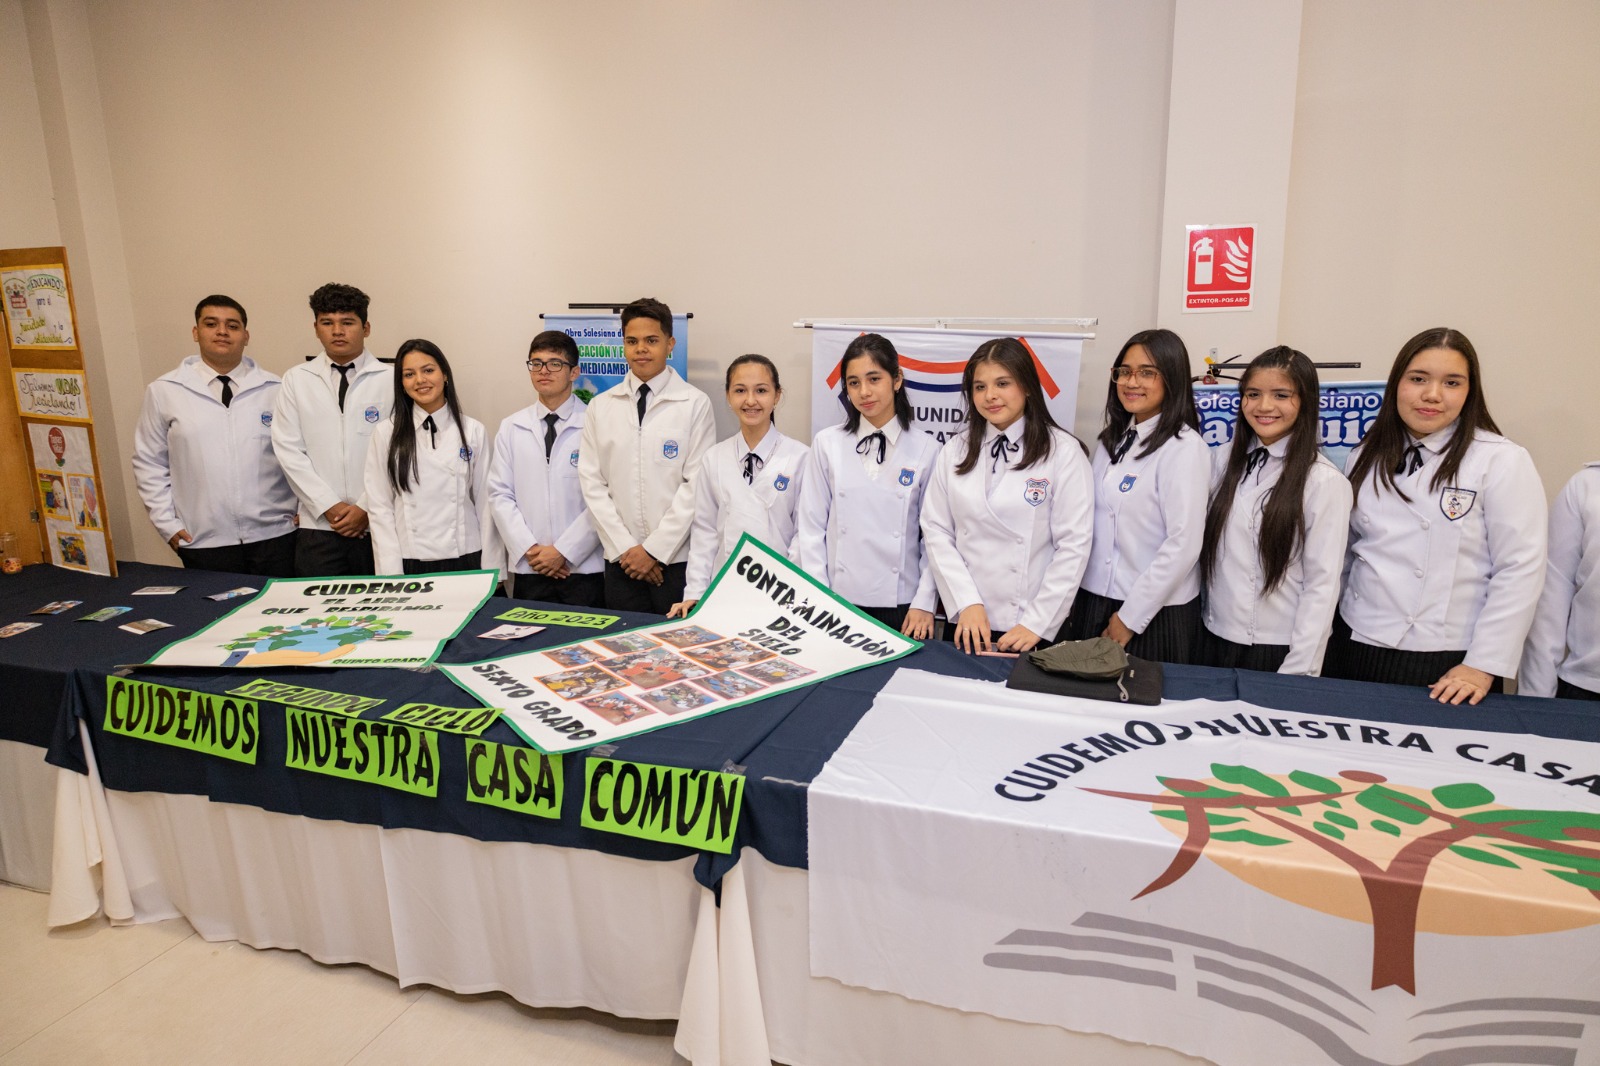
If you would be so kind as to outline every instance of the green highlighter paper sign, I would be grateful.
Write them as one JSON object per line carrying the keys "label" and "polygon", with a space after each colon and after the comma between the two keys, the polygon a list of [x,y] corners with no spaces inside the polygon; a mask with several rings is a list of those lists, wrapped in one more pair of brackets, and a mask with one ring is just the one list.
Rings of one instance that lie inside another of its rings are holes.
{"label": "green highlighter paper sign", "polygon": [[603,629],[619,621],[619,616],[587,613],[555,611],[529,608],[515,608],[496,616],[496,620],[527,624],[556,625],[577,628],[588,628]]}
{"label": "green highlighter paper sign", "polygon": [[256,679],[242,686],[229,690],[230,694],[268,702],[314,710],[330,711],[354,717],[385,702],[382,698],[362,697],[350,694],[269,681],[265,679]]}
{"label": "green highlighter paper sign", "polygon": [[502,707],[504,720],[537,749],[555,754],[586,748],[715,713],[908,655],[922,646],[855,608],[755,539],[744,536],[690,617],[470,664],[440,664],[437,669],[488,706]]}
{"label": "green highlighter paper sign", "polygon": [[254,765],[260,737],[257,703],[224,695],[175,688],[112,676],[106,678],[106,703],[103,728],[107,732],[200,752],[208,755]]}
{"label": "green highlighter paper sign", "polygon": [[540,753],[526,747],[506,745],[480,740],[469,740],[465,746],[468,787],[466,798],[468,802],[493,806],[537,817],[559,819],[563,798],[563,768],[561,759]]}
{"label": "green highlighter paper sign", "polygon": [[731,852],[742,805],[744,777],[735,774],[650,765],[603,758],[588,758],[585,764],[585,793],[580,824],[587,828],[726,854]]}
{"label": "green highlighter paper sign", "polygon": [[430,797],[438,795],[438,733],[397,723],[340,717],[286,706],[287,744],[286,767],[368,783]]}

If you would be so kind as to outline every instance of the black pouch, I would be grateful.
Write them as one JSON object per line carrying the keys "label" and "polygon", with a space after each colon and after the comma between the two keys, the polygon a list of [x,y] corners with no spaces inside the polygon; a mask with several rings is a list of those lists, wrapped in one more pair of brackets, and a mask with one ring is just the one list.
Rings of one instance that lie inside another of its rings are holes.
{"label": "black pouch", "polygon": [[1027,655],[1019,656],[1006,685],[1012,689],[1111,702],[1150,706],[1158,705],[1162,700],[1163,672],[1161,663],[1128,656],[1128,665],[1119,678],[1105,680],[1089,680],[1065,674],[1049,673],[1034,665]]}

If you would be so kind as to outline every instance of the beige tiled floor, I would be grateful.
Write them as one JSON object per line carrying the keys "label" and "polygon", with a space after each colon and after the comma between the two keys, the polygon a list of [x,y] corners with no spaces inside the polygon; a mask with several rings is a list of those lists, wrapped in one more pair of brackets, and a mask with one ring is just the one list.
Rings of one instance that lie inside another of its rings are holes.
{"label": "beige tiled floor", "polygon": [[192,1063],[393,1066],[479,1062],[609,1066],[684,1063],[671,1049],[674,1023],[626,1020],[590,1011],[531,1009],[499,995],[460,996],[432,989],[400,989],[392,978],[360,966],[324,966],[294,951],[258,950],[235,943],[207,943],[180,920],[114,929],[100,919],[56,932],[45,931],[46,896],[0,883],[0,1066],[188,1064]]}

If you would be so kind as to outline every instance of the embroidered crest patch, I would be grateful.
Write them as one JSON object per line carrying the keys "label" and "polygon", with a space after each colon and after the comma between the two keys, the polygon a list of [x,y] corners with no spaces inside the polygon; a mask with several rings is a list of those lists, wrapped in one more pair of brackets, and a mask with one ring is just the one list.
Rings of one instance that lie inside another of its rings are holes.
{"label": "embroidered crest patch", "polygon": [[458,455],[461,460],[465,462],[470,462],[473,455],[472,449],[464,444],[459,450]]}
{"label": "embroidered crest patch", "polygon": [[774,479],[773,483],[775,490],[781,492],[786,491],[790,483],[790,478],[784,474],[779,474]]}
{"label": "embroidered crest patch", "polygon": [[910,468],[903,468],[899,474],[898,480],[901,485],[906,486],[912,486],[914,479],[914,471]]}
{"label": "embroidered crest patch", "polygon": [[662,452],[664,457],[668,459],[675,459],[679,453],[679,445],[677,441],[668,439],[662,444]]}
{"label": "embroidered crest patch", "polygon": [[269,411],[263,411],[260,415],[261,424],[266,427],[271,427],[273,420],[273,413]]}
{"label": "embroidered crest patch", "polygon": [[1470,512],[1475,502],[1476,491],[1447,486],[1442,490],[1440,500],[1440,509],[1445,516],[1452,521],[1458,520]]}
{"label": "embroidered crest patch", "polygon": [[1045,502],[1049,494],[1049,479],[1030,479],[1026,481],[1023,494],[1024,500],[1030,505],[1036,507]]}
{"label": "embroidered crest patch", "polygon": [[364,412],[364,417],[367,422],[372,423],[377,423],[380,419],[381,415],[380,410],[376,405],[369,405]]}
{"label": "embroidered crest patch", "polygon": [[1130,491],[1133,487],[1137,479],[1137,475],[1128,475],[1123,478],[1118,487],[1121,492],[1125,493]]}
{"label": "embroidered crest patch", "polygon": [[569,460],[572,467],[577,468],[579,461],[579,450],[573,450],[570,455]]}

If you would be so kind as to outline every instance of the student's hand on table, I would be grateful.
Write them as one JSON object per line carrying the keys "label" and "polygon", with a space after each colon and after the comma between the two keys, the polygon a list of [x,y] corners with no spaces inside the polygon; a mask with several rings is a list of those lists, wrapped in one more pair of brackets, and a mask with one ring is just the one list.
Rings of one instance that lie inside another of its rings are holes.
{"label": "student's hand on table", "polygon": [[981,603],[968,606],[960,612],[956,630],[955,643],[958,648],[969,653],[975,653],[990,650],[990,630],[985,607]]}
{"label": "student's hand on table", "polygon": [[907,612],[900,631],[904,635],[916,640],[926,640],[931,638],[935,619],[933,613],[925,610],[911,608]]}
{"label": "student's hand on table", "polygon": [[696,598],[675,603],[671,608],[667,614],[667,618],[686,617],[690,611],[692,611],[698,601]]}
{"label": "student's hand on table", "polygon": [[1114,612],[1111,617],[1102,635],[1114,641],[1125,648],[1135,635],[1122,621],[1119,614]]}
{"label": "student's hand on table", "polygon": [[1020,623],[1004,633],[996,644],[996,648],[1001,651],[1022,653],[1030,651],[1040,643],[1040,636]]}
{"label": "student's hand on table", "polygon": [[525,554],[525,558],[535,574],[557,579],[562,579],[570,575],[570,565],[567,559],[553,546],[534,544]]}
{"label": "student's hand on table", "polygon": [[171,537],[168,542],[171,548],[176,550],[180,541],[183,543],[190,543],[192,538],[186,529],[181,529]]}
{"label": "student's hand on table", "polygon": [[656,586],[662,585],[664,579],[661,564],[640,545],[636,545],[620,555],[618,562],[627,576],[635,580],[640,580]]}
{"label": "student's hand on table", "polygon": [[1428,688],[1431,699],[1457,706],[1465,700],[1470,705],[1477,705],[1490,690],[1493,683],[1493,676],[1463,663],[1454,667]]}

